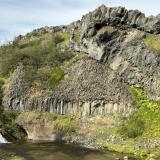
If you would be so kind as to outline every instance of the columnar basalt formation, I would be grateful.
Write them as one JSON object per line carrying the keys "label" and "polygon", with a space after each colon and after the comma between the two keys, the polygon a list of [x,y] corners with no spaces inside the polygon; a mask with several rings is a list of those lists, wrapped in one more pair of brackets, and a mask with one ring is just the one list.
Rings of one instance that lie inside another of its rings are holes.
{"label": "columnar basalt formation", "polygon": [[[8,89],[5,93],[3,104],[6,109],[11,109],[23,111],[29,111],[36,110],[60,114],[78,114],[83,116],[90,115],[112,115],[116,114],[127,115],[131,113],[135,110],[130,92],[129,92],[128,87],[133,85],[137,87],[143,88],[145,92],[150,99],[159,100],[160,98],[159,72],[160,68],[160,59],[156,51],[145,46],[143,40],[147,35],[148,33],[160,35],[160,21],[159,16],[144,17],[146,16],[138,10],[127,10],[123,7],[111,8],[102,5],[94,11],[83,16],[81,20],[73,23],[67,26],[53,27],[47,27],[36,30],[26,35],[26,37],[20,37],[16,40],[19,41],[24,40],[33,36],[36,34],[53,33],[61,31],[70,33],[70,41],[65,47],[72,51],[82,52],[92,58],[84,58],[77,61],[64,69],[65,75],[64,79],[51,91],[44,91],[38,94],[31,88],[22,83],[24,66],[20,65],[14,73]],[[77,36],[78,40],[75,40],[75,35]]]}

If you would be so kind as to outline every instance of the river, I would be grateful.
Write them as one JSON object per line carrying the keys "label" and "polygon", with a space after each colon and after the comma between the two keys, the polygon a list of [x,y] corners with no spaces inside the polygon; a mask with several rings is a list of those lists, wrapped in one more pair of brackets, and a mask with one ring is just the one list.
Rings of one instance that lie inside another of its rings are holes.
{"label": "river", "polygon": [[[102,152],[85,148],[78,146],[65,144],[45,143],[22,142],[17,142],[19,143],[0,144],[0,160],[2,159],[5,160],[114,160],[117,158],[121,158],[119,159],[123,160],[125,155],[119,154],[120,153],[108,152],[109,151]],[[134,158],[133,158],[129,158],[129,160],[138,160]]]}

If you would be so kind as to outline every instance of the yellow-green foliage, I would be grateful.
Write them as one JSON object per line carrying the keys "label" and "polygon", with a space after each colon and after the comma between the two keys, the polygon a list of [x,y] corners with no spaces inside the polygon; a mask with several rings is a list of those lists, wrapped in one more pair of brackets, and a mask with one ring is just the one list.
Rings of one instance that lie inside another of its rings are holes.
{"label": "yellow-green foliage", "polygon": [[56,117],[57,117],[55,122],[53,126],[53,132],[56,133],[60,131],[64,133],[64,134],[74,132],[76,131],[76,125],[77,127],[75,120],[77,117],[78,116],[72,115],[56,115]]}
{"label": "yellow-green foliage", "polygon": [[159,111],[160,107],[159,102],[151,100],[149,100],[142,89],[138,88],[131,86],[133,87],[129,87],[129,91],[130,91],[133,97],[134,102],[137,107],[137,111],[131,115],[127,121],[120,127],[119,132],[124,135],[129,137],[130,138],[134,138],[139,136],[156,137],[160,137],[160,116]]}
{"label": "yellow-green foliage", "polygon": [[115,143],[115,144],[111,143],[107,145],[107,146],[109,150],[118,152],[123,153],[127,153],[134,154],[135,152],[134,144],[134,140],[126,140],[128,141],[124,141],[120,143],[116,143],[118,144]]}
{"label": "yellow-green foliage", "polygon": [[10,156],[10,160],[25,160],[25,158],[16,156],[12,156],[11,158]]}
{"label": "yellow-green foliage", "polygon": [[48,82],[49,85],[49,88],[52,89],[59,83],[59,81],[63,79],[64,77],[64,71],[59,67],[55,69],[53,74],[52,75],[49,80],[49,84]]}
{"label": "yellow-green foliage", "polygon": [[77,116],[73,115],[65,115],[53,114],[45,112],[45,113],[39,111],[36,111],[32,112],[25,112],[21,114],[23,117],[23,121],[27,122],[26,123],[30,121],[30,120],[34,120],[36,121],[41,119],[47,122],[48,121],[54,121],[59,120],[57,121],[64,120],[71,120],[71,121],[75,119]]}
{"label": "yellow-green foliage", "polygon": [[87,58],[87,55],[85,53],[81,52],[79,54],[79,51],[76,55],[75,53],[75,56],[69,60],[67,61],[65,61],[64,66],[64,67],[68,67],[74,63],[82,59],[83,59]]}
{"label": "yellow-green foliage", "polygon": [[65,120],[60,120],[55,122],[53,130],[55,133],[60,131],[64,133],[69,133],[77,131],[76,130],[76,126],[75,122],[74,122],[70,120],[67,120],[63,119]]}
{"label": "yellow-green foliage", "polygon": [[67,42],[68,41],[70,37],[69,33],[65,32],[57,32],[56,34],[64,39],[63,40],[62,42]]}
{"label": "yellow-green foliage", "polygon": [[149,47],[156,49],[158,52],[159,54],[160,52],[160,36],[158,35],[149,35],[144,41],[145,44]]}
{"label": "yellow-green foliage", "polygon": [[64,46],[69,40],[69,34],[66,32],[58,32],[54,33],[46,34],[40,36],[18,41],[16,43],[10,44],[3,46],[0,47],[0,76],[3,77],[7,75],[8,75],[14,71],[19,63],[23,63],[25,70],[24,82],[31,86],[37,87],[40,88],[45,89],[49,86],[48,81],[53,75],[56,68],[64,63],[64,61],[67,61],[73,57],[73,53],[70,52],[64,48]]}
{"label": "yellow-green foliage", "polygon": [[68,133],[75,132],[76,130],[76,125],[77,127],[75,120],[76,116],[72,115],[60,115],[62,116],[58,116],[54,124],[53,128],[53,132],[56,133],[60,131],[61,132],[65,134]]}
{"label": "yellow-green foliage", "polygon": [[74,37],[73,37],[76,43],[77,42],[79,45],[80,43],[80,32],[77,28],[74,32]]}

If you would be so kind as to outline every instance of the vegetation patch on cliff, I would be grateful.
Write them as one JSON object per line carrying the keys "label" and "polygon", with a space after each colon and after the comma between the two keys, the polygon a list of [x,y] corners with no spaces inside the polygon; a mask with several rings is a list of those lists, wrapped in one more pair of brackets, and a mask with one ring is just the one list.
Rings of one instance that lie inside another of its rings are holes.
{"label": "vegetation patch on cliff", "polygon": [[76,124],[73,120],[72,118],[67,119],[69,118],[65,119],[62,119],[55,122],[53,128],[53,132],[57,133],[62,132],[64,134],[68,134],[76,131]]}
{"label": "vegetation patch on cliff", "polygon": [[75,29],[73,34],[73,38],[76,43],[79,44],[80,44],[80,40],[81,42],[80,37],[80,30],[79,29]]}
{"label": "vegetation patch on cliff", "polygon": [[[118,127],[117,132],[118,134],[124,138],[124,140],[119,142],[115,144],[111,144],[107,145],[110,150],[114,150],[119,152],[130,153],[134,153],[144,158],[150,156],[150,154],[153,154],[155,158],[156,157],[160,158],[159,147],[158,142],[160,138],[160,116],[159,112],[160,110],[160,106],[159,102],[148,99],[148,98],[145,94],[145,93],[141,88],[137,88],[137,87],[132,86],[128,88],[133,97],[134,104],[136,108],[136,110],[132,115],[127,118],[125,118],[122,124]],[[152,139],[154,143],[150,143],[152,142],[147,140]]]}
{"label": "vegetation patch on cliff", "polygon": [[10,76],[10,72],[11,73],[16,69],[19,64],[23,65],[25,70],[24,81],[28,85],[36,88],[47,89],[49,85],[50,87],[49,81],[50,83],[49,79],[54,79],[53,77],[57,78],[54,74],[58,75],[58,79],[58,80],[62,79],[59,77],[63,77],[62,71],[60,72],[59,66],[60,66],[66,61],[67,61],[73,57],[75,57],[73,53],[67,50],[65,46],[69,40],[69,34],[66,32],[57,32],[55,33],[45,34],[41,36],[37,37],[34,37],[28,40],[23,40],[6,45],[1,46],[0,49],[0,75],[1,77]]}
{"label": "vegetation patch on cliff", "polygon": [[152,34],[154,35],[149,35],[144,41],[145,44],[149,47],[156,49],[160,55],[160,36],[158,35],[156,35]]}
{"label": "vegetation patch on cliff", "polygon": [[63,79],[64,77],[64,71],[59,67],[57,68],[56,68],[53,74],[49,79],[49,83],[47,84],[49,84],[49,88],[52,89],[59,83],[59,81]]}
{"label": "vegetation patch on cliff", "polygon": [[129,90],[133,96],[134,101],[137,108],[137,111],[132,115],[129,118],[124,125],[122,125],[119,131],[120,131],[120,133],[130,138],[135,138],[139,136],[156,137],[160,137],[160,116],[159,112],[160,108],[159,102],[151,100],[149,100],[142,89],[138,88],[131,86],[133,87],[129,87]]}

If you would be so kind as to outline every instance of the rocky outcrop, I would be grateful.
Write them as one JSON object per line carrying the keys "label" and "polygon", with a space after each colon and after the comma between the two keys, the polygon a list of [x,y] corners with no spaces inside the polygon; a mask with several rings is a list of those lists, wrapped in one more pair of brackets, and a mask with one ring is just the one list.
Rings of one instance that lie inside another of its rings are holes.
{"label": "rocky outcrop", "polygon": [[[119,51],[120,45],[120,40],[119,36],[125,34],[120,32],[135,28],[137,29],[145,32],[159,34],[160,32],[160,19],[157,17],[152,16],[148,17],[144,17],[146,16],[138,10],[128,10],[123,7],[113,8],[106,7],[105,5],[102,5],[94,11],[82,17],[81,23],[77,22],[80,28],[81,45],[79,49],[81,51],[83,51],[89,54],[89,56],[97,60],[104,62],[108,59],[109,55]],[[108,26],[108,29],[103,27]]]}
{"label": "rocky outcrop", "polygon": [[[61,81],[59,85],[55,87],[53,91],[43,91],[39,93],[22,82],[23,78],[23,67],[21,64],[14,73],[10,83],[9,87],[4,96],[3,103],[6,109],[11,109],[25,111],[37,110],[47,112],[59,114],[78,114],[83,116],[94,115],[115,115],[113,114],[127,115],[135,110],[132,102],[132,97],[128,89],[128,87],[133,85],[137,87],[143,88],[149,99],[160,100],[160,88],[159,81],[160,59],[156,51],[145,46],[143,40],[147,35],[149,33],[160,34],[159,17],[147,17],[142,13],[136,10],[135,11],[131,10],[129,11],[122,7],[114,8],[109,8],[103,5],[94,11],[84,16],[81,21],[75,22],[67,26],[44,28],[42,32],[39,32],[43,29],[37,30],[27,35],[30,37],[36,33],[50,32],[64,31],[71,34],[70,41],[66,46],[72,51],[85,52],[90,58],[82,58],[67,67],[62,66],[64,70],[65,74],[64,80]],[[75,40],[75,35],[79,37],[79,42]]]}
{"label": "rocky outcrop", "polygon": [[[30,39],[34,37],[42,35],[46,33],[54,33],[60,31],[68,31],[71,35],[71,42],[68,47],[72,50],[78,51],[82,51],[86,53],[91,57],[102,62],[106,62],[110,54],[114,54],[115,52],[119,52],[121,44],[120,37],[119,36],[124,34],[130,29],[135,29],[149,33],[160,34],[160,20],[159,15],[146,17],[143,13],[137,10],[128,10],[123,7],[115,7],[111,8],[104,5],[102,5],[94,11],[87,14],[82,17],[81,21],[74,22],[67,26],[46,27],[38,29],[32,30],[34,31],[25,35],[27,36],[20,36],[16,38],[15,42],[22,40]],[[78,32],[81,44],[77,44],[73,38],[74,32],[77,28],[80,33]]]}
{"label": "rocky outcrop", "polygon": [[122,28],[122,29],[131,28],[136,28],[143,31],[153,33],[159,34],[160,32],[160,28],[159,24],[160,22],[158,16],[156,17],[152,16],[148,17],[145,17],[145,14],[137,10],[128,10],[123,7],[115,7],[111,8],[107,7],[104,5],[102,5],[93,12],[91,12],[83,17],[81,21],[83,30],[82,31],[82,37],[91,36],[93,36],[96,32],[96,30],[98,30],[102,27],[106,25],[110,25]]}
{"label": "rocky outcrop", "polygon": [[[116,115],[114,114],[126,115],[130,114],[135,109],[131,105],[132,101],[126,85],[122,86],[119,79],[116,85],[111,84],[116,78],[114,74],[111,80],[110,77],[106,78],[105,66],[101,64],[97,64],[94,60],[87,59],[86,61],[82,60],[67,70],[66,71],[66,76],[68,77],[72,75],[73,79],[68,81],[64,79],[59,86],[56,87],[54,91],[50,91],[42,93],[37,96],[35,92],[28,88],[22,83],[23,75],[23,67],[20,65],[14,73],[12,77],[13,82],[10,82],[10,86],[7,93],[4,97],[3,102],[5,109],[11,109],[21,111],[32,111],[36,110],[37,111],[48,112],[58,114],[77,114],[81,116],[98,115]],[[97,76],[100,69],[103,70],[101,75],[95,79],[94,76]],[[86,75],[90,70],[94,74],[91,74],[87,79]],[[80,67],[82,71],[77,72],[73,72]],[[99,71],[97,69],[99,65]],[[115,89],[113,91],[113,85]],[[85,88],[88,86],[90,88]],[[90,62],[90,66],[88,65]],[[108,81],[108,83],[105,82]]]}

